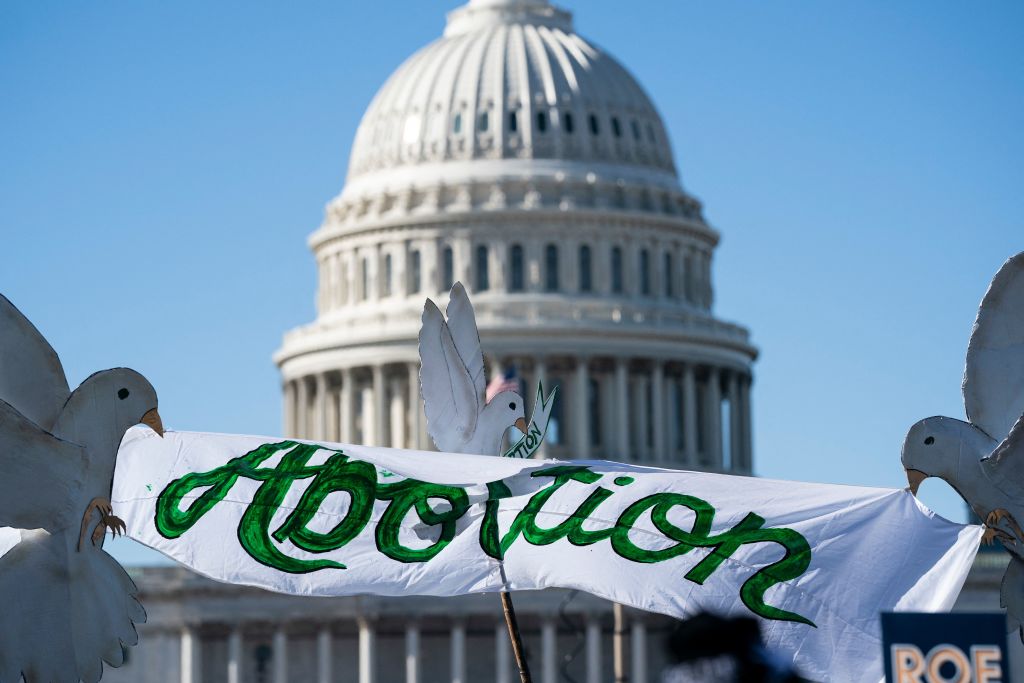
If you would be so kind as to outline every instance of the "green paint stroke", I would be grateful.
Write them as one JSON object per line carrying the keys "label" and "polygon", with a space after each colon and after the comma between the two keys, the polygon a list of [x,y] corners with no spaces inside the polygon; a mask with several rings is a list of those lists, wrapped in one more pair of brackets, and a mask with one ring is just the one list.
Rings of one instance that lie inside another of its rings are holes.
{"label": "green paint stroke", "polygon": [[[346,565],[327,559],[302,560],[285,555],[277,545],[289,542],[310,554],[322,554],[343,548],[369,525],[375,500],[388,503],[376,527],[375,542],[379,553],[402,563],[425,563],[438,555],[455,537],[458,522],[471,507],[464,488],[406,479],[391,483],[379,482],[378,471],[372,464],[351,459],[341,451],[290,441],[266,444],[209,472],[188,474],[170,483],[158,497],[155,519],[156,530],[167,539],[179,538],[225,497],[240,477],[262,482],[239,522],[238,537],[243,549],[259,563],[287,573],[306,573],[330,568],[343,570]],[[671,492],[654,493],[629,504],[611,527],[583,529],[585,523],[616,491],[597,485],[574,511],[550,528],[537,523],[551,497],[571,482],[593,487],[604,477],[586,466],[558,465],[533,471],[531,477],[551,480],[532,495],[503,536],[497,520],[501,500],[514,496],[505,481],[489,482],[478,543],[485,554],[500,561],[519,538],[532,545],[543,546],[565,539],[574,546],[587,546],[608,540],[615,555],[636,563],[659,563],[701,548],[711,550],[682,577],[700,586],[743,545],[770,543],[783,548],[784,557],[754,572],[740,587],[740,599],[752,612],[767,619],[815,625],[807,618],[765,603],[765,593],[775,585],[800,577],[809,566],[812,550],[804,537],[792,529],[763,527],[765,520],[751,511],[729,530],[711,534],[716,509],[699,497]],[[336,491],[349,495],[349,506],[342,518],[327,532],[312,531],[308,526],[328,496]],[[649,513],[655,529],[673,544],[657,549],[642,548],[629,537],[635,523]],[[399,540],[400,530],[412,512],[420,522],[417,528],[437,528],[435,541],[426,547],[410,548]],[[276,530],[269,530],[293,483],[313,477],[298,503]],[[694,518],[691,529],[684,529],[669,520],[670,511],[678,507],[690,510]],[[322,449],[332,453],[322,465],[308,465],[311,456]],[[276,453],[282,453],[281,462],[274,468],[260,466]],[[612,481],[619,488],[633,482],[631,477],[618,477]],[[181,506],[188,497],[192,499],[187,508]],[[196,497],[194,490],[209,487]]]}

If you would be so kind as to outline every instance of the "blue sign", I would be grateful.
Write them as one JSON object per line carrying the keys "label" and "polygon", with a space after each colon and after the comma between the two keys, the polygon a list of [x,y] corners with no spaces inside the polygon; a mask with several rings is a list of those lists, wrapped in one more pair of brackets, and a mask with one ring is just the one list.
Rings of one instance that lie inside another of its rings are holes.
{"label": "blue sign", "polygon": [[1002,613],[889,613],[881,615],[886,683],[1007,683],[1010,675],[1006,644],[1006,619]]}

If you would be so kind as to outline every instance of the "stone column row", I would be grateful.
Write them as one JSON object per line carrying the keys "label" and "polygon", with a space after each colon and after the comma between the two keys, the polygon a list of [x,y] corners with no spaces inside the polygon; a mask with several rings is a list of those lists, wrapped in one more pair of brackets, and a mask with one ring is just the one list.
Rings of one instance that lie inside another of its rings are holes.
{"label": "stone column row", "polygon": [[[570,425],[559,425],[560,434],[572,457],[585,460],[594,456],[595,417],[591,409],[596,376],[599,400],[611,400],[613,406],[601,410],[598,420],[609,418],[612,424],[600,428],[603,449],[611,459],[654,461],[669,464],[682,460],[682,464],[750,472],[752,468],[750,396],[750,377],[746,372],[714,366],[684,362],[680,373],[668,375],[665,361],[642,361],[646,366],[643,372],[630,372],[631,358],[611,358],[613,367],[609,374],[593,375],[591,358],[577,358],[565,377],[558,400],[562,402],[561,414]],[[534,368],[526,388],[530,401],[538,380],[543,381],[547,392],[551,389],[548,380],[549,359],[545,357],[527,358],[497,358],[497,365],[515,364]],[[723,423],[723,407],[728,405],[727,423]]]}
{"label": "stone column row", "polygon": [[[358,624],[358,683],[378,683],[376,631],[372,619],[359,619]],[[190,625],[182,629],[180,637],[180,683],[202,683],[202,658],[198,628]],[[557,663],[558,648],[556,622],[548,618],[541,625],[541,651],[539,679],[542,683],[557,683],[558,676]],[[586,623],[585,659],[587,683],[599,683],[602,679],[602,632],[600,623],[596,617]],[[244,638],[241,628],[235,627],[228,636],[227,683],[241,683],[252,678],[251,665],[244,658]],[[462,621],[454,621],[450,633],[451,683],[468,683],[467,666],[466,629]],[[508,634],[504,622],[495,625],[495,683],[511,683],[514,664]],[[422,670],[420,660],[420,629],[416,621],[407,623],[405,634],[405,683],[422,683]],[[329,626],[325,625],[318,630],[316,641],[316,683],[330,683],[333,675],[333,635]],[[271,655],[271,683],[288,683],[288,635],[282,626],[273,632]],[[643,683],[646,679],[646,631],[642,622],[636,620],[632,626],[632,682]]]}
{"label": "stone column row", "polygon": [[[286,382],[284,387],[283,426],[286,437],[374,445],[424,449],[428,447],[419,384],[419,362],[377,365],[362,368],[346,368],[336,371],[321,373]],[[369,380],[360,382],[355,373],[361,371]],[[398,372],[404,366],[404,375]]]}

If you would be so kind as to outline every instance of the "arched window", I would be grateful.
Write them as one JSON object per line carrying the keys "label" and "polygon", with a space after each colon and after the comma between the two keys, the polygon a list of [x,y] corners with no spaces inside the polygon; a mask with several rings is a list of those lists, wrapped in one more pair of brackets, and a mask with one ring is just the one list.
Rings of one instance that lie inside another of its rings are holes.
{"label": "arched window", "polygon": [[384,270],[382,286],[384,298],[392,295],[392,273],[393,269],[392,264],[392,256],[390,253],[385,255],[384,262]]}
{"label": "arched window", "polygon": [[563,128],[567,134],[572,134],[574,131],[574,122],[572,114],[573,113],[566,111],[563,116]]}
{"label": "arched window", "polygon": [[621,138],[621,128],[619,120],[617,117],[612,117],[611,120],[612,129],[613,133],[616,138]]}
{"label": "arched window", "polygon": [[546,112],[542,111],[538,111],[536,115],[536,125],[538,132],[545,133],[547,129],[548,117]]}
{"label": "arched window", "polygon": [[369,287],[370,283],[369,278],[369,262],[368,258],[364,257],[361,260],[361,289],[360,296],[363,301],[369,298]]}
{"label": "arched window", "polygon": [[518,129],[518,111],[510,111],[508,119],[508,127],[509,131],[515,133]]}
{"label": "arched window", "polygon": [[559,287],[559,257],[557,244],[548,244],[545,249],[545,290],[551,292],[558,291]]}
{"label": "arched window", "polygon": [[589,116],[589,125],[591,133],[595,136],[599,134],[599,124],[597,116],[592,113]]}
{"label": "arched window", "polygon": [[624,292],[623,283],[623,253],[621,247],[616,246],[612,248],[611,255],[611,288],[613,293],[620,294]]}
{"label": "arched window", "polygon": [[582,292],[588,292],[592,291],[592,262],[591,247],[588,245],[581,245],[579,252],[579,290]]}
{"label": "arched window", "polygon": [[489,260],[488,247],[484,245],[479,245],[476,250],[475,267],[475,291],[480,292],[485,291],[489,289]]}
{"label": "arched window", "polygon": [[634,140],[639,141],[641,137],[640,128],[638,123],[636,119],[631,120],[631,127]]}
{"label": "arched window", "polygon": [[664,257],[664,265],[663,272],[665,297],[672,298],[675,296],[674,285],[673,258],[672,254],[669,252],[665,252]]}
{"label": "arched window", "polygon": [[457,134],[461,133],[462,124],[462,120],[461,113],[456,113],[456,114],[453,120],[453,133]]}
{"label": "arched window", "polygon": [[487,132],[489,125],[489,113],[485,110],[480,113],[479,118],[479,125],[478,127],[480,132]]}
{"label": "arched window", "polygon": [[450,290],[454,283],[454,260],[452,247],[446,246],[443,250],[442,255],[443,287],[445,291]]}
{"label": "arched window", "polygon": [[524,255],[522,245],[515,244],[510,247],[509,254],[510,261],[509,266],[509,290],[513,292],[521,292],[525,289],[524,266]]}
{"label": "arched window", "polygon": [[640,290],[642,295],[647,296],[651,295],[650,262],[650,251],[643,248],[640,252],[639,264],[640,274]]}
{"label": "arched window", "polygon": [[419,250],[415,250],[410,253],[409,276],[409,293],[418,293],[421,289],[421,254]]}

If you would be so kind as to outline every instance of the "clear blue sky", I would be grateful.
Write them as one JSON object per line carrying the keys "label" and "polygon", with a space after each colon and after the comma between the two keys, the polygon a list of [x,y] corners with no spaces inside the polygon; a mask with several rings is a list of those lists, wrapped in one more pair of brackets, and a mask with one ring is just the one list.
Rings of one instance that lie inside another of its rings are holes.
{"label": "clear blue sky", "polygon": [[[708,218],[724,235],[716,258],[717,314],[749,325],[762,354],[755,371],[755,467],[765,477],[904,487],[899,451],[907,427],[932,414],[963,416],[959,389],[965,346],[978,301],[997,267],[1024,244],[1024,4],[1017,2],[717,2],[566,0],[581,33],[618,57],[645,85],[666,121],[685,187],[704,201]],[[285,330],[314,318],[314,263],[304,240],[319,224],[324,205],[343,185],[350,143],[363,110],[384,79],[414,50],[439,36],[453,0],[312,1],[300,3],[182,2],[21,2],[0,4],[0,290],[22,308],[58,349],[73,385],[96,369],[125,364],[144,372],[159,390],[164,420],[171,428],[273,434],[280,430],[279,379],[270,357]],[[963,519],[962,504],[944,484],[925,483],[924,499],[948,517]],[[119,555],[133,562],[147,556],[119,543]]]}

